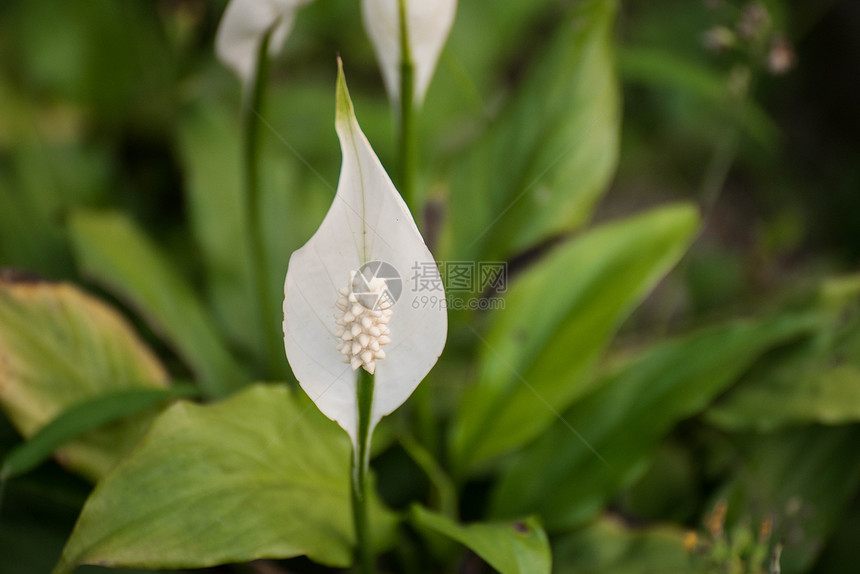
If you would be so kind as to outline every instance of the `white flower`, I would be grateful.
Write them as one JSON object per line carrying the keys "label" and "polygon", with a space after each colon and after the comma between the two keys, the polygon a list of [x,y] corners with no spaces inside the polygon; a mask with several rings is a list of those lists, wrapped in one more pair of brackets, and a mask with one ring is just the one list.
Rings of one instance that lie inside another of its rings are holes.
{"label": "white flower", "polygon": [[283,325],[286,354],[297,380],[323,413],[340,424],[357,444],[357,369],[362,368],[375,374],[370,433],[380,419],[402,404],[431,369],[444,347],[447,331],[447,317],[438,269],[406,206],[358,125],[339,63],[337,91],[336,129],[343,154],[341,173],[334,201],[318,230],[305,245],[291,255],[286,276]]}
{"label": "white flower", "polygon": [[216,41],[216,54],[220,60],[234,71],[245,85],[249,85],[254,78],[257,67],[257,57],[263,37],[269,29],[273,29],[268,48],[270,57],[277,54],[281,49],[293,25],[297,10],[312,0],[231,0],[224,13],[217,32]]}
{"label": "white flower", "polygon": [[392,100],[399,101],[401,60],[401,44],[399,2],[403,2],[406,9],[406,24],[411,55],[414,71],[414,89],[415,103],[419,104],[423,101],[438,60],[453,23],[457,4],[457,0],[362,0],[362,9],[364,24],[373,44],[383,75],[387,90]]}
{"label": "white flower", "polygon": [[[414,88],[415,102],[419,104],[423,101],[439,57],[454,20],[458,0],[362,0],[362,13],[365,26],[379,60],[387,90],[392,100],[399,102],[401,58],[401,40],[399,2],[404,2],[411,60],[414,68]],[[231,0],[222,18],[216,37],[216,54],[221,61],[235,72],[246,87],[254,78],[258,64],[257,59],[261,42],[266,32],[272,29],[268,50],[271,57],[280,51],[293,25],[297,10],[313,0]]]}

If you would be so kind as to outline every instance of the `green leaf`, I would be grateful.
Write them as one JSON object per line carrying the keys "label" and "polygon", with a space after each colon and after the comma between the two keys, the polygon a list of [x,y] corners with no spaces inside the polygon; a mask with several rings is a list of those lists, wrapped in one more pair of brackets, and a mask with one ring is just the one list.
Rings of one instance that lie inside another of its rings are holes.
{"label": "green leaf", "polygon": [[762,353],[774,347],[797,338],[820,326],[818,317],[789,315],[759,322],[741,321],[703,331],[650,349],[613,373],[605,376],[596,389],[563,414],[570,427],[557,423],[516,458],[502,476],[492,496],[492,516],[506,517],[538,512],[550,530],[574,528],[593,516],[623,487],[629,485],[641,475],[658,441],[680,420],[698,413],[719,393],[736,381]]}
{"label": "green leaf", "polygon": [[640,529],[634,529],[627,526],[619,519],[611,516],[604,516],[578,531],[558,538],[553,544],[555,569],[557,574],[662,574],[670,572],[674,574],[694,574],[692,555],[684,548],[683,541],[684,533],[678,527],[656,526]]}
{"label": "green leaf", "polygon": [[[284,387],[256,386],[250,388],[221,403],[203,407],[183,402],[171,406],[156,422],[137,450],[101,481],[86,504],[55,573],[71,572],[76,564],[154,568],[202,567],[261,558],[283,558],[304,555],[325,565],[344,567],[351,563],[354,543],[349,482],[351,447],[347,434],[319,413],[302,394],[300,401]],[[389,537],[394,523],[391,514],[372,496],[370,520],[379,542]]]}
{"label": "green leaf", "polygon": [[75,211],[70,218],[70,232],[78,262],[84,273],[101,283],[140,312],[153,329],[163,335],[200,379],[208,393],[219,396],[239,387],[245,379],[241,369],[217,335],[216,327],[196,294],[182,276],[171,267],[164,256],[132,221],[120,213],[110,212]]}
{"label": "green leaf", "polygon": [[[69,408],[108,393],[161,388],[166,386],[167,374],[155,355],[144,345],[127,322],[110,307],[68,284],[13,278],[6,274],[0,281],[0,404],[12,422],[25,437],[30,437]],[[60,449],[57,454],[60,461],[88,477],[97,478],[111,468],[140,438],[148,425],[149,417],[142,416],[114,424],[111,428],[90,433]]]}
{"label": "green leaf", "polygon": [[770,432],[791,425],[818,423],[833,425],[860,421],[860,370],[856,366],[846,365],[828,368],[816,373],[797,371],[792,375],[790,368],[786,367],[769,377],[744,385],[708,411],[705,417],[709,422],[726,430],[752,430],[762,432]]}
{"label": "green leaf", "polygon": [[846,329],[829,329],[817,337],[801,343],[753,370],[740,384],[705,413],[707,421],[725,430],[770,432],[787,426],[814,423],[833,425],[860,421],[860,332],[856,324]]}
{"label": "green leaf", "polygon": [[503,111],[498,120],[454,169],[451,194],[452,250],[455,257],[461,259],[506,258],[515,252],[582,224],[590,214],[598,198],[606,189],[617,162],[620,125],[620,100],[613,59],[613,30],[616,8],[616,0],[590,0],[579,3],[567,14],[545,53],[535,59],[534,72],[529,74],[515,100]]}
{"label": "green leaf", "polygon": [[551,570],[551,556],[549,543],[546,535],[538,520],[532,516],[524,521],[493,523],[477,523],[463,526],[442,515],[415,505],[412,509],[411,518],[417,524],[444,535],[468,547],[501,574],[549,574]]}
{"label": "green leaf", "polygon": [[10,451],[6,456],[0,469],[0,480],[5,480],[28,472],[48,459],[54,451],[83,434],[103,426],[146,411],[159,404],[178,397],[195,395],[194,387],[175,387],[168,389],[140,389],[119,391],[99,396],[72,406],[39,430],[26,442]]}
{"label": "green leaf", "polygon": [[619,222],[602,226],[560,247],[517,279],[504,300],[504,308],[491,315],[492,323],[484,341],[477,382],[464,396],[454,432],[454,453],[458,468],[467,470],[522,445],[538,436],[583,390],[586,376],[620,322],[680,258],[698,225],[698,213],[689,206],[679,205],[663,208]]}

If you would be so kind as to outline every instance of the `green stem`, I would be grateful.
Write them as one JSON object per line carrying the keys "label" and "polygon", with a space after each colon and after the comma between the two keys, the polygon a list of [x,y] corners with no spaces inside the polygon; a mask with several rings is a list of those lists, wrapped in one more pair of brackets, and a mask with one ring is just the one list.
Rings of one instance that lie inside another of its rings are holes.
{"label": "green stem", "polygon": [[259,160],[260,150],[260,117],[269,71],[268,49],[271,33],[271,28],[263,38],[259,47],[257,68],[243,117],[244,129],[244,161],[246,225],[248,230],[251,253],[252,279],[257,300],[258,323],[263,339],[269,376],[280,377],[285,374],[276,313],[270,311],[270,300],[268,268],[265,255],[265,239],[261,220]]}
{"label": "green stem", "polygon": [[[407,0],[398,0],[399,14],[401,58],[400,67],[400,114],[399,137],[399,190],[404,200],[415,216],[419,214],[415,189],[417,166],[416,130],[415,121],[416,117],[414,69],[410,46],[407,13]],[[433,416],[432,390],[428,388],[423,391],[419,390],[412,399],[415,405],[414,412],[420,432],[420,438],[430,444],[438,434]]]}
{"label": "green stem", "polygon": [[415,182],[416,166],[415,131],[415,107],[414,103],[415,95],[414,69],[409,41],[409,34],[406,10],[406,0],[398,0],[399,10],[401,54],[400,71],[400,114],[399,137],[399,167],[400,191],[404,201],[415,211]]}
{"label": "green stem", "polygon": [[356,537],[356,554],[361,574],[374,574],[372,542],[370,538],[369,521],[367,511],[367,489],[366,478],[369,467],[370,437],[370,424],[374,386],[374,377],[361,367],[357,374],[358,425],[357,450],[353,452],[352,473],[352,490],[353,514]]}

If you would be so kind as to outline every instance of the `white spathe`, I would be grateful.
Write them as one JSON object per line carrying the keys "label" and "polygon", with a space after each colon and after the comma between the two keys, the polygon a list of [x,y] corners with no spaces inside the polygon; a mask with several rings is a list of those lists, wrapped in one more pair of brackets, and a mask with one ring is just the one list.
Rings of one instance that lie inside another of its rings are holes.
{"label": "white spathe", "polygon": [[415,104],[421,104],[427,91],[440,55],[453,24],[458,0],[362,0],[362,11],[364,23],[381,67],[387,90],[392,100],[399,101],[400,90],[401,46],[399,1],[404,2],[409,44],[413,66]]}
{"label": "white spathe", "polygon": [[[367,262],[381,261],[392,265],[402,279],[402,293],[390,310],[387,325],[390,331],[383,358],[375,361],[375,381],[370,426],[370,433],[380,419],[400,406],[410,395],[436,362],[444,347],[447,334],[447,315],[437,267],[405,203],[395,188],[358,124],[339,62],[337,89],[336,130],[342,150],[342,166],[335,198],[321,225],[307,243],[291,255],[286,275],[283,325],[286,356],[301,386],[324,414],[340,424],[357,444],[358,415],[355,365],[345,364],[337,323],[345,311],[336,305],[356,272]],[[435,299],[436,305],[425,304],[431,294]],[[428,284],[438,291],[426,292]]]}
{"label": "white spathe", "polygon": [[292,28],[297,10],[312,0],[231,0],[225,11],[218,28],[215,45],[217,57],[237,74],[244,85],[248,85],[254,78],[257,67],[257,59],[261,41],[268,30],[274,26],[269,42],[269,55],[273,56],[279,52]]}

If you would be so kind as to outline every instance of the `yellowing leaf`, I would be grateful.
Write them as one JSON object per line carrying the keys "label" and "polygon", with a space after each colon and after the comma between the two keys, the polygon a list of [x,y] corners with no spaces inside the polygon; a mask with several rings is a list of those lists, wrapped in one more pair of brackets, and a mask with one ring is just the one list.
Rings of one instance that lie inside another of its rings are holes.
{"label": "yellowing leaf", "polygon": [[[166,386],[167,373],[156,357],[138,337],[125,319],[107,305],[69,284],[24,280],[5,274],[0,279],[0,404],[12,422],[25,437],[29,437],[69,407],[100,395],[116,391],[140,388],[162,388]],[[117,423],[107,430],[92,432],[60,449],[57,454],[60,461],[84,475],[95,478],[105,473],[136,443],[148,425],[148,417],[138,417]]]}

